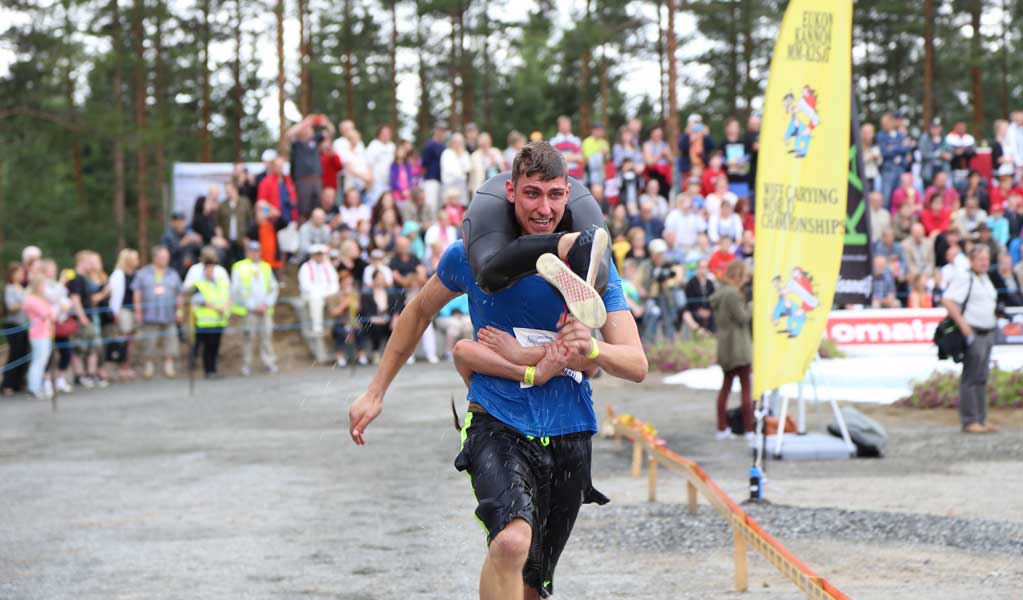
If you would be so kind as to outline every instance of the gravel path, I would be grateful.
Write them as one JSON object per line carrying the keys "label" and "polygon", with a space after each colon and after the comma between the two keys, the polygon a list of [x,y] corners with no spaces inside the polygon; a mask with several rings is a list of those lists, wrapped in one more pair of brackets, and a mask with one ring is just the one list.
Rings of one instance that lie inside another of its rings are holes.
{"label": "gravel path", "polygon": [[[303,370],[281,375],[198,383],[196,397],[189,397],[184,381],[126,385],[64,397],[55,416],[46,404],[20,399],[0,402],[0,599],[217,598],[386,600],[472,598],[484,552],[482,533],[471,517],[474,505],[465,477],[451,467],[459,439],[450,424],[447,400],[463,390],[450,365],[417,365],[399,375],[381,419],[368,431],[368,446],[356,449],[347,438],[343,407],[368,381],[369,371]],[[769,463],[768,497],[776,504],[748,508],[752,515],[806,563],[855,599],[1018,599],[1023,584],[1020,445],[1023,422],[1017,415],[995,415],[1006,431],[998,436],[967,439],[955,432],[954,415],[880,413],[894,437],[887,459],[833,463]],[[629,452],[599,438],[594,443],[595,485],[613,499],[608,507],[584,507],[558,572],[556,598],[740,598],[732,591],[733,564],[729,532],[705,502],[694,517],[683,510],[681,479],[664,473],[657,505],[646,503],[645,481],[628,477]],[[741,443],[715,443],[712,438],[711,396],[657,384],[629,385],[604,378],[596,382],[597,398],[654,422],[674,449],[700,462],[733,498],[742,499],[748,457]],[[771,600],[800,598],[794,587],[761,558],[751,555],[751,598]],[[951,448],[941,461],[931,460],[938,448]]]}

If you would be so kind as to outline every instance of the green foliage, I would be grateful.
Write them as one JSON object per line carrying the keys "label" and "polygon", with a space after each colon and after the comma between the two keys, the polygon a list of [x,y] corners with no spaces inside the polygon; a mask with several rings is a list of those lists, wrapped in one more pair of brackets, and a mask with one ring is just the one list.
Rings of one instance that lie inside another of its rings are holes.
{"label": "green foliage", "polygon": [[[930,409],[939,408],[957,408],[959,401],[959,378],[955,373],[939,372],[933,374],[925,380],[914,382],[911,395],[897,401],[897,405],[906,407]],[[1003,370],[995,366],[991,370],[986,388],[987,398],[991,407],[1023,409],[1023,369],[1011,370]]]}
{"label": "green foliage", "polygon": [[837,344],[832,340],[828,338],[823,338],[819,347],[818,353],[821,358],[826,359],[844,358],[848,355],[839,348]]}
{"label": "green foliage", "polygon": [[656,344],[647,348],[646,353],[650,367],[661,372],[674,373],[694,368],[701,368],[710,366],[716,363],[717,341],[712,337],[696,337],[690,340]]}

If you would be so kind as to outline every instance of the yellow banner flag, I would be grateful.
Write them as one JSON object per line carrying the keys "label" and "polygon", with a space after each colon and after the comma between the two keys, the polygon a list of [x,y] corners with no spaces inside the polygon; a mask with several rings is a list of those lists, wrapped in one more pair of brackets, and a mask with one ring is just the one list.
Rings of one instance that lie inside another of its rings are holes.
{"label": "yellow banner flag", "polygon": [[754,263],[753,390],[755,395],[802,379],[817,350],[831,307],[842,256],[847,195],[850,113],[852,0],[790,0],[771,60],[759,146],[756,188],[756,247]]}

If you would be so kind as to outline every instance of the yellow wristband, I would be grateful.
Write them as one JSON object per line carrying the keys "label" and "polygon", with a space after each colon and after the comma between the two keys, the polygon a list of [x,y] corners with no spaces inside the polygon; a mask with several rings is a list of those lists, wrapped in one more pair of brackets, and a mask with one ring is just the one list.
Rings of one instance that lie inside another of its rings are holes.
{"label": "yellow wristband", "polygon": [[599,347],[596,338],[591,336],[591,349],[590,353],[585,357],[591,360],[596,359],[599,355]]}
{"label": "yellow wristband", "polygon": [[523,383],[530,385],[534,384],[536,368],[535,366],[526,366],[523,378]]}

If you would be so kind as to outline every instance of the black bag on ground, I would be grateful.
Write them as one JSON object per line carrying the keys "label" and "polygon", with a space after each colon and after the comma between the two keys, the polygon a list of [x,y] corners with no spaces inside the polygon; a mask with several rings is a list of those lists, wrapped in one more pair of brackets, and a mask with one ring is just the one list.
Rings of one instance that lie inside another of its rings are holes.
{"label": "black bag on ground", "polygon": [[[937,346],[939,361],[950,357],[956,364],[963,361],[967,348],[966,340],[959,328],[958,324],[950,317],[946,317],[939,324],[935,330],[933,340]],[[967,295],[961,308],[961,312],[965,314],[966,307],[972,291],[973,276],[971,271]]]}
{"label": "black bag on ground", "polygon": [[[854,408],[850,407],[844,407],[841,412],[851,439],[857,450],[857,457],[867,457],[878,458],[883,456],[883,452],[888,440],[888,436],[883,426]],[[841,432],[836,421],[832,421],[827,428],[828,432],[833,436],[842,437]]]}
{"label": "black bag on ground", "polygon": [[743,435],[745,431],[745,427],[741,408],[733,408],[726,411],[726,418],[728,426],[732,433],[738,435]]}

